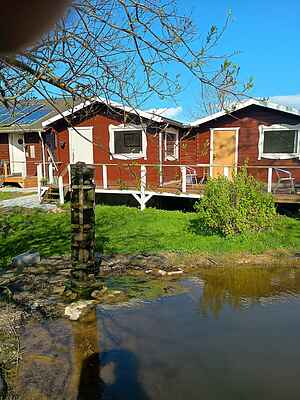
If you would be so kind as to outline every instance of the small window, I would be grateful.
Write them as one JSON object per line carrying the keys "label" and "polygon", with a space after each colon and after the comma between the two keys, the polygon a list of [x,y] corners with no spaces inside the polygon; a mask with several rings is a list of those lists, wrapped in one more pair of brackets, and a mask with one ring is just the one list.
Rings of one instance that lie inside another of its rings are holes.
{"label": "small window", "polygon": [[119,131],[115,131],[114,133],[115,149],[115,153],[118,154],[125,154],[140,153],[142,150],[142,131],[140,130],[131,130],[127,131],[125,130],[121,130]]}
{"label": "small window", "polygon": [[263,153],[278,153],[280,154],[285,153],[292,154],[297,153],[297,130],[273,130],[269,131],[265,130],[264,132]]}
{"label": "small window", "polygon": [[170,160],[174,160],[178,159],[178,133],[172,132],[166,132],[165,135],[165,159]]}

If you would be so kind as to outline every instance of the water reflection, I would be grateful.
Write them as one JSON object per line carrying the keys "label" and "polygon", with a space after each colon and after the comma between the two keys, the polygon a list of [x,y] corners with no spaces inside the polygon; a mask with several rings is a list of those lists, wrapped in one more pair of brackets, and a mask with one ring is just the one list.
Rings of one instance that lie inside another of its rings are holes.
{"label": "water reflection", "polygon": [[277,268],[259,268],[248,267],[239,268],[231,267],[206,270],[202,271],[200,275],[204,282],[203,291],[200,298],[200,306],[201,312],[205,315],[211,313],[217,319],[223,308],[227,305],[236,310],[244,309],[254,304],[262,304],[271,303],[275,301],[283,301],[291,296],[296,296],[300,294],[300,270],[295,269]]}
{"label": "water reflection", "polygon": [[300,271],[291,269],[252,269],[218,269],[201,271],[201,281],[189,280],[183,284],[189,289],[184,293],[129,307],[100,307],[82,323],[71,323],[63,320],[35,322],[28,326],[21,343],[24,352],[19,377],[19,392],[23,400],[179,400],[185,399],[192,400],[206,399],[239,400],[265,399],[272,400],[298,400],[300,391],[300,349],[298,345],[300,328],[299,309]]}

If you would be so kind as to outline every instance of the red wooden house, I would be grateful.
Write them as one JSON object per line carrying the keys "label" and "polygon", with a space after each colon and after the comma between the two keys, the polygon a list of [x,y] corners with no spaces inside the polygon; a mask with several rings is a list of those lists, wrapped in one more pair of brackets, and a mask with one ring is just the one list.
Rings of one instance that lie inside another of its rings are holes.
{"label": "red wooden house", "polygon": [[223,174],[230,178],[234,170],[246,164],[250,174],[263,181],[270,192],[273,188],[279,193],[278,183],[286,183],[282,185],[284,193],[291,194],[295,193],[295,185],[300,179],[300,134],[300,111],[265,101],[251,100],[237,104],[229,109],[200,119],[190,124],[184,124],[156,115],[128,108],[112,102],[108,103],[102,99],[83,103],[72,109],[57,115],[43,122],[43,128],[55,136],[55,148],[51,150],[56,156],[64,182],[68,183],[68,165],[80,161],[95,165],[97,192],[131,193],[140,200],[141,186],[146,200],[154,195],[193,197],[201,197],[201,185],[205,183],[207,177]]}
{"label": "red wooden house", "polygon": [[[98,98],[92,101],[78,103],[71,107],[66,104],[59,108],[60,112],[51,112],[38,121],[34,139],[31,125],[24,134],[25,152],[36,155],[31,170],[27,164],[27,174],[37,175],[40,186],[44,177],[51,184],[60,181],[67,191],[70,179],[70,164],[82,161],[95,165],[97,193],[131,193],[143,207],[153,195],[166,196],[200,198],[203,187],[207,178],[222,174],[230,178],[233,171],[246,164],[249,172],[263,182],[267,190],[275,192],[278,201],[298,201],[297,185],[300,181],[300,111],[266,101],[248,100],[226,110],[200,119],[189,124],[184,124],[161,116],[127,107]],[[3,136],[0,129],[0,137],[2,141],[0,147],[0,159],[9,158],[8,139]],[[37,141],[37,149],[30,148],[33,139]]]}

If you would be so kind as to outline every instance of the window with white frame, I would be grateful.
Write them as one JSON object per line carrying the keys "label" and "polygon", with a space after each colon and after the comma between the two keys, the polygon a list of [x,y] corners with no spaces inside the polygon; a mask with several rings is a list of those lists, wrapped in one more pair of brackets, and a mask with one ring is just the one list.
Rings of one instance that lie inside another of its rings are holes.
{"label": "window with white frame", "polygon": [[109,129],[110,133],[110,153],[113,158],[122,159],[131,159],[146,158],[146,144],[147,146],[146,134],[143,128],[136,126],[123,126],[125,125],[118,126],[110,125]]}
{"label": "window with white frame", "polygon": [[273,125],[271,126],[260,126],[259,154],[259,158],[280,159],[286,159],[299,157],[299,135],[300,125],[295,126],[291,125]]}
{"label": "window with white frame", "polygon": [[168,160],[177,160],[179,152],[178,151],[178,132],[165,132],[164,137],[164,141],[165,159]]}

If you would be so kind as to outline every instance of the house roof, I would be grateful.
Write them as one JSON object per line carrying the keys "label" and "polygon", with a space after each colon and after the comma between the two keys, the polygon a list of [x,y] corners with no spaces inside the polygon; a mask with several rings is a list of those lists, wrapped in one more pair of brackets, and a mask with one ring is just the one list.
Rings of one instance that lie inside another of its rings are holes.
{"label": "house roof", "polygon": [[245,108],[251,106],[255,105],[256,106],[260,106],[268,109],[273,110],[279,111],[298,116],[300,116],[300,110],[292,107],[278,104],[265,100],[248,99],[250,100],[243,101],[232,105],[221,111],[204,117],[196,120],[190,123],[189,126],[194,127],[200,126],[205,123],[219,118],[226,115],[229,115],[234,112]]}
{"label": "house roof", "polygon": [[165,122],[178,126],[183,127],[184,125],[177,121],[161,116],[157,114],[144,111],[132,107],[126,106],[116,102],[109,100],[109,101],[101,97],[96,97],[96,98],[86,101],[80,103],[60,113],[57,113],[49,118],[48,118],[42,122],[42,126],[46,127],[59,120],[70,115],[87,107],[90,105],[97,103],[105,104],[109,107],[121,110],[127,113],[136,115],[143,118],[156,122],[160,123]]}
{"label": "house roof", "polygon": [[62,112],[71,107],[70,99],[66,98],[61,99],[53,99],[53,106],[45,100],[39,99],[21,102],[20,102],[13,111],[2,106],[0,106],[0,132],[21,131],[35,131],[44,129],[43,128],[42,122],[52,117],[58,113],[58,111]]}

